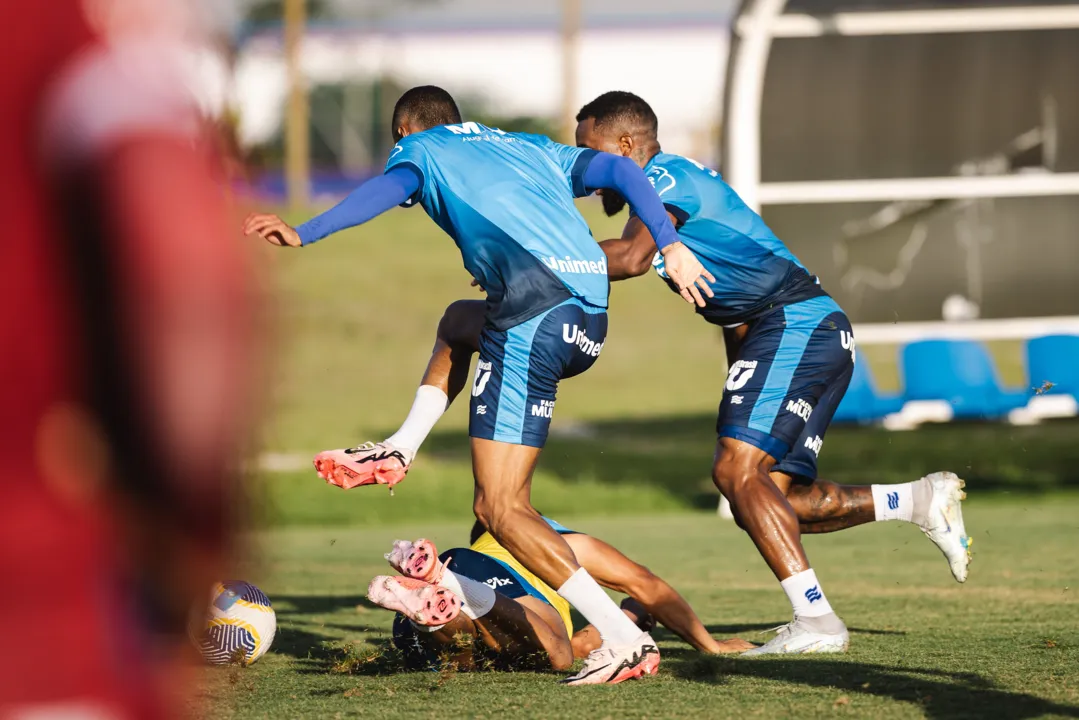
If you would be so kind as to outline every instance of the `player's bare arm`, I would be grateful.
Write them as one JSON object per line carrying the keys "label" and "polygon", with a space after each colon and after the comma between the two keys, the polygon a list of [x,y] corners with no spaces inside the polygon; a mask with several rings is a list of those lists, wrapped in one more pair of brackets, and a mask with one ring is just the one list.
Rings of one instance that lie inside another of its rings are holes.
{"label": "player's bare arm", "polygon": [[[599,244],[608,259],[608,276],[613,282],[641,276],[651,268],[656,251],[656,246],[653,238],[639,218],[633,217],[627,222],[621,237],[603,241]],[[668,213],[672,223],[676,220]]]}

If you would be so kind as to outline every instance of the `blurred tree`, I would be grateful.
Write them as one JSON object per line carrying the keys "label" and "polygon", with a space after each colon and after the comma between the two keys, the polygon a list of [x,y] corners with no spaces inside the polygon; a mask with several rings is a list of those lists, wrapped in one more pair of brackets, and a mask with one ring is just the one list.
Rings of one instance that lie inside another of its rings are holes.
{"label": "blurred tree", "polygon": [[[245,14],[245,20],[249,23],[260,23],[281,22],[284,16],[284,0],[257,0],[251,3]],[[333,16],[330,4],[325,0],[306,0],[306,12],[309,20],[325,19]]]}

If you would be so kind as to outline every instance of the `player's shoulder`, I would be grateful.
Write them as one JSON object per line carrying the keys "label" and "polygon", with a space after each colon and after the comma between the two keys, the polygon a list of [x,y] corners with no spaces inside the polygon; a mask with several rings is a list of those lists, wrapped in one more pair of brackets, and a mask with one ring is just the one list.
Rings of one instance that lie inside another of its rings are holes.
{"label": "player's shoulder", "polygon": [[719,172],[698,161],[679,155],[661,152],[654,157],[650,164],[650,169],[658,169],[657,174],[669,174],[676,177],[683,177],[687,179],[697,180],[706,178],[711,179],[716,179],[720,177]]}
{"label": "player's shoulder", "polygon": [[697,183],[700,179],[699,171],[692,162],[681,156],[665,153],[660,153],[652,159],[646,168],[646,175],[658,194],[664,198],[694,194]]}

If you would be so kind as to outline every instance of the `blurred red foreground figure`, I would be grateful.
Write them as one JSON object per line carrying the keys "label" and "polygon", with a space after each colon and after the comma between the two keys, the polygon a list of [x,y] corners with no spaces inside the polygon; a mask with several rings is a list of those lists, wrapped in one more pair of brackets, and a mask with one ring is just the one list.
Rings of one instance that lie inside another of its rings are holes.
{"label": "blurred red foreground figure", "polygon": [[6,2],[0,14],[5,33],[0,55],[0,214],[5,226],[0,239],[0,717],[174,717],[184,708],[162,693],[167,680],[173,693],[180,676],[172,672],[189,610],[223,569],[233,516],[234,464],[247,426],[254,348],[250,270],[241,254],[243,243],[224,234],[225,208],[206,155],[197,150],[198,126],[167,61],[169,38],[161,28],[175,21],[164,0]]}

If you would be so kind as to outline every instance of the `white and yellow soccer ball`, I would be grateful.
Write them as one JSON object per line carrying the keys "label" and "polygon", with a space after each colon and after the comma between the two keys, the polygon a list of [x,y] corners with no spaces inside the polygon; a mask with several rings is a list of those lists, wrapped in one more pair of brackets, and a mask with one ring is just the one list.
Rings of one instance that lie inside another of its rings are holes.
{"label": "white and yellow soccer ball", "polygon": [[206,662],[219,665],[234,663],[251,664],[264,655],[270,648],[276,631],[276,616],[269,599],[261,590],[252,584],[241,581],[230,581],[214,585],[211,602],[192,628],[192,636]]}

